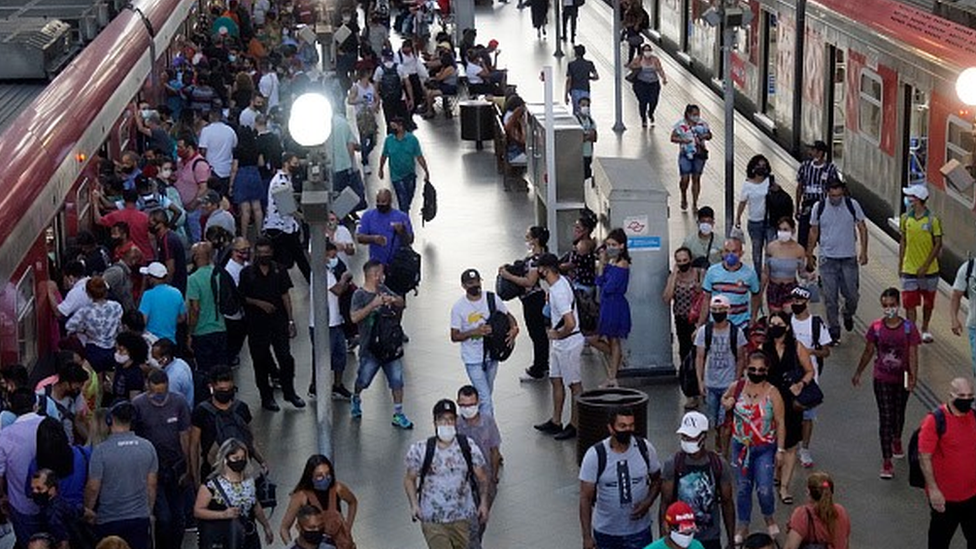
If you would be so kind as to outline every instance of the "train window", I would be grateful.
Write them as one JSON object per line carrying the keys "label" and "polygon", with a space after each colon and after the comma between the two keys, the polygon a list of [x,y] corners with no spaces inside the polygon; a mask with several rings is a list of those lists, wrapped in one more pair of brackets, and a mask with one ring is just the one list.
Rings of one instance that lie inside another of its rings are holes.
{"label": "train window", "polygon": [[[956,160],[966,167],[972,173],[974,164],[973,160],[974,150],[976,150],[976,143],[973,132],[973,124],[957,116],[953,115],[947,119],[946,161]],[[946,187],[950,194],[971,208],[976,202],[976,186],[971,186],[963,192],[953,186],[950,180],[946,179]]]}
{"label": "train window", "polygon": [[879,75],[867,69],[862,69],[860,76],[859,99],[859,129],[862,134],[876,144],[880,143],[882,119],[882,104],[883,82]]}
{"label": "train window", "polygon": [[29,367],[37,360],[37,322],[34,279],[33,268],[29,267],[17,284],[16,303],[18,360],[23,364]]}

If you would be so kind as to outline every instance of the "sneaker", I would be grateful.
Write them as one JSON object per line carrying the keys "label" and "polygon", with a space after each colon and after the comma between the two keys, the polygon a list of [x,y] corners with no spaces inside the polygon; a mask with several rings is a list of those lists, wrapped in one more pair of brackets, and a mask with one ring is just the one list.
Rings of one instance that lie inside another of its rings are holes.
{"label": "sneaker", "polygon": [[889,480],[893,478],[894,474],[894,468],[893,463],[889,460],[884,460],[881,470],[879,475],[881,479]]}
{"label": "sneaker", "polygon": [[567,440],[571,439],[576,438],[577,434],[577,429],[573,425],[569,424],[562,430],[553,437],[557,440]]}
{"label": "sneaker", "polygon": [[523,374],[521,374],[519,378],[520,382],[542,381],[546,379],[546,375],[545,373],[538,375],[530,369],[526,369]]}
{"label": "sneaker", "polygon": [[352,418],[362,418],[361,397],[358,395],[353,395],[351,401],[352,403],[350,413]]}
{"label": "sneaker", "polygon": [[923,343],[930,343],[934,342],[934,338],[932,334],[931,333],[927,331],[922,333],[921,340],[922,338]]}
{"label": "sneaker", "polygon": [[853,331],[854,327],[854,321],[853,317],[844,317],[843,321],[845,330],[849,332]]}
{"label": "sneaker", "polygon": [[548,419],[545,423],[534,425],[534,428],[539,431],[546,434],[550,434],[554,435],[563,431],[563,427],[559,424],[555,423]]}
{"label": "sneaker", "polygon": [[273,398],[262,401],[262,409],[273,412],[280,412],[280,407]]}
{"label": "sneaker", "polygon": [[905,453],[902,445],[902,441],[899,439],[895,439],[892,443],[892,451],[894,459],[901,459],[905,457]]}
{"label": "sneaker", "polygon": [[316,389],[314,385],[310,384],[308,388],[307,396],[311,399],[315,399],[317,395]]}
{"label": "sneaker", "polygon": [[363,165],[363,174],[367,176],[372,174],[372,172],[371,167],[367,164],[368,165]]}
{"label": "sneaker", "polygon": [[403,413],[394,413],[392,420],[392,425],[396,427],[401,429],[408,430],[413,429],[414,425]]}
{"label": "sneaker", "polygon": [[332,399],[335,400],[349,401],[353,395],[344,385],[340,384],[332,386]]}
{"label": "sneaker", "polygon": [[285,398],[284,400],[289,403],[296,408],[301,409],[306,407],[306,402],[296,394]]}
{"label": "sneaker", "polygon": [[801,448],[799,452],[799,457],[801,464],[804,468],[809,468],[813,467],[814,463],[811,452],[805,448]]}

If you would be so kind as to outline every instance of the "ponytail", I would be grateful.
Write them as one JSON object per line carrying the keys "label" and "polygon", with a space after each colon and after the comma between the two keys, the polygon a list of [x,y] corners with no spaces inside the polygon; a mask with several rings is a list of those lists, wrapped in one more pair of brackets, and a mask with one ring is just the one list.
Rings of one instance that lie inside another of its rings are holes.
{"label": "ponytail", "polygon": [[807,487],[815,508],[815,514],[826,527],[829,535],[833,540],[838,514],[833,502],[834,484],[830,476],[824,472],[815,472],[808,477]]}

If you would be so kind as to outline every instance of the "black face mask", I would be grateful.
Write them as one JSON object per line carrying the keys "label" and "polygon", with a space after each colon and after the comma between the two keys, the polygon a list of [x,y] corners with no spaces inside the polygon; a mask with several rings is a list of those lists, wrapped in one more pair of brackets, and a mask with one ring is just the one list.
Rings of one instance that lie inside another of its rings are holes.
{"label": "black face mask", "polygon": [[476,297],[480,295],[482,290],[481,286],[472,286],[466,288],[466,292],[469,296],[474,297]]}
{"label": "black face mask", "polygon": [[628,430],[629,431],[618,431],[614,433],[614,437],[617,442],[628,446],[634,433]]}
{"label": "black face mask", "polygon": [[720,323],[724,321],[728,318],[728,311],[714,312],[714,310],[711,314],[714,322],[716,323]]}
{"label": "black face mask", "polygon": [[380,205],[377,205],[376,208],[378,212],[385,214],[390,212],[392,208],[393,207],[389,204],[384,204]]}
{"label": "black face mask", "polygon": [[787,330],[786,326],[769,326],[767,332],[768,336],[774,339],[777,339],[784,336],[786,334]]}
{"label": "black face mask", "polygon": [[221,404],[226,404],[232,401],[234,397],[234,390],[218,390],[213,392],[213,396],[216,401]]}
{"label": "black face mask", "polygon": [[808,305],[804,303],[805,304],[797,304],[795,303],[791,305],[791,309],[794,314],[801,314],[807,310]]}
{"label": "black face mask", "polygon": [[302,530],[301,533],[301,539],[307,543],[317,547],[317,546],[323,542],[324,538],[324,531],[306,531]]}
{"label": "black face mask", "polygon": [[256,265],[262,266],[266,266],[270,265],[272,261],[272,257],[266,256],[257,256],[254,261]]}
{"label": "black face mask", "polygon": [[691,268],[691,264],[689,263],[684,263],[686,264],[681,264],[677,266],[679,271],[682,272],[686,272]]}
{"label": "black face mask", "polygon": [[226,463],[228,468],[232,471],[236,473],[240,473],[244,471],[247,466],[247,461],[243,459],[235,461],[228,460]]}
{"label": "black face mask", "polygon": [[747,373],[747,377],[752,383],[757,384],[763,383],[767,378],[767,374]]}
{"label": "black face mask", "polygon": [[952,401],[952,404],[955,409],[962,413],[968,413],[972,408],[975,399],[963,399],[957,398]]}
{"label": "black face mask", "polygon": [[44,507],[50,503],[51,497],[48,492],[42,492],[40,493],[32,492],[30,497],[34,502],[37,506]]}

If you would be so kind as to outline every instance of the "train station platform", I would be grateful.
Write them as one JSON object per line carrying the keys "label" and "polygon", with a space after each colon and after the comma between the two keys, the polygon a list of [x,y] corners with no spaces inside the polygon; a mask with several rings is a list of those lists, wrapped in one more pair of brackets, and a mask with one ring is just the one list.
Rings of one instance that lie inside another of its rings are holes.
{"label": "train station platform", "polygon": [[[459,274],[471,266],[490,279],[498,266],[524,255],[524,229],[535,222],[532,193],[505,191],[491,149],[478,151],[473,143],[461,141],[458,119],[418,120],[418,135],[439,193],[439,217],[421,229],[417,199],[414,214],[417,251],[423,255],[423,280],[417,297],[411,297],[403,325],[411,340],[405,352],[405,412],[417,425],[413,431],[399,431],[390,425],[392,405],[382,376],[363,395],[363,419],[351,421],[348,403],[334,402],[336,476],[356,493],[360,503],[353,532],[360,549],[418,549],[425,546],[419,525],[412,522],[402,486],[404,456],[410,444],[433,434],[431,408],[439,398],[453,398],[458,387],[467,383],[457,344],[449,342],[449,308],[462,295]],[[869,385],[855,390],[849,381],[861,352],[864,328],[881,313],[878,297],[887,286],[897,286],[897,244],[876,227],[870,227],[870,263],[861,270],[861,300],[854,333],[847,333],[828,361],[820,382],[827,397],[820,410],[812,447],[817,469],[831,472],[837,485],[836,501],[847,507],[853,521],[852,548],[924,547],[929,513],[922,491],[907,486],[907,462],[897,462],[894,481],[879,480],[880,457],[875,400]],[[494,398],[505,463],[484,546],[491,549],[562,549],[580,546],[575,442],[558,442],[531,428],[548,417],[551,406],[549,383],[519,383],[518,376],[531,360],[531,344],[523,331],[513,356],[499,368]],[[672,243],[696,229],[694,215],[678,210],[676,146],[669,141],[670,129],[688,102],[698,103],[714,134],[700,202],[723,212],[723,109],[721,99],[669,57],[662,57],[668,78],[657,113],[658,127],[642,131],[630,87],[624,86],[625,133],[613,133],[612,12],[603,3],[592,1],[580,9],[578,41],[585,45],[601,76],[592,91],[592,111],[600,132],[595,154],[646,159],[651,173],[662,179],[673,196],[669,223]],[[550,24],[549,41],[537,41],[528,10],[519,11],[514,2],[476,9],[479,42],[498,39],[502,52],[498,60],[527,102],[542,102],[541,67],[552,64],[557,75],[556,97],[561,97],[567,57],[557,60],[552,55],[555,34]],[[285,405],[279,414],[261,411],[246,355],[237,373],[242,398],[254,408],[256,435],[268,455],[283,506],[309,455],[317,450],[314,407],[299,411]],[[910,402],[904,442],[928,408],[946,397],[950,378],[970,372],[967,341],[951,334],[948,319],[948,294],[942,289],[931,329],[937,341],[923,347],[920,356],[921,385]],[[684,409],[676,383],[639,387],[650,396],[648,435],[662,457],[678,451],[677,427]],[[737,181],[744,179],[745,161],[760,152],[770,159],[777,178],[791,191],[798,162],[738,116],[735,146]],[[308,386],[310,349],[307,337],[308,290],[297,270],[293,275],[299,337],[292,342],[299,372],[296,387]],[[599,356],[584,354],[584,387],[594,388],[605,376]],[[806,470],[799,470],[792,491],[798,503],[804,501]],[[777,504],[776,518],[783,529],[792,507]],[[387,183],[373,176],[366,178],[370,196]],[[352,269],[358,279],[365,249],[360,249]],[[284,506],[271,517],[276,531]],[[512,302],[513,312],[522,322],[518,303]],[[964,547],[960,532],[953,547]],[[754,514],[753,527],[760,528],[760,518]],[[721,212],[716,226],[725,226]]]}

